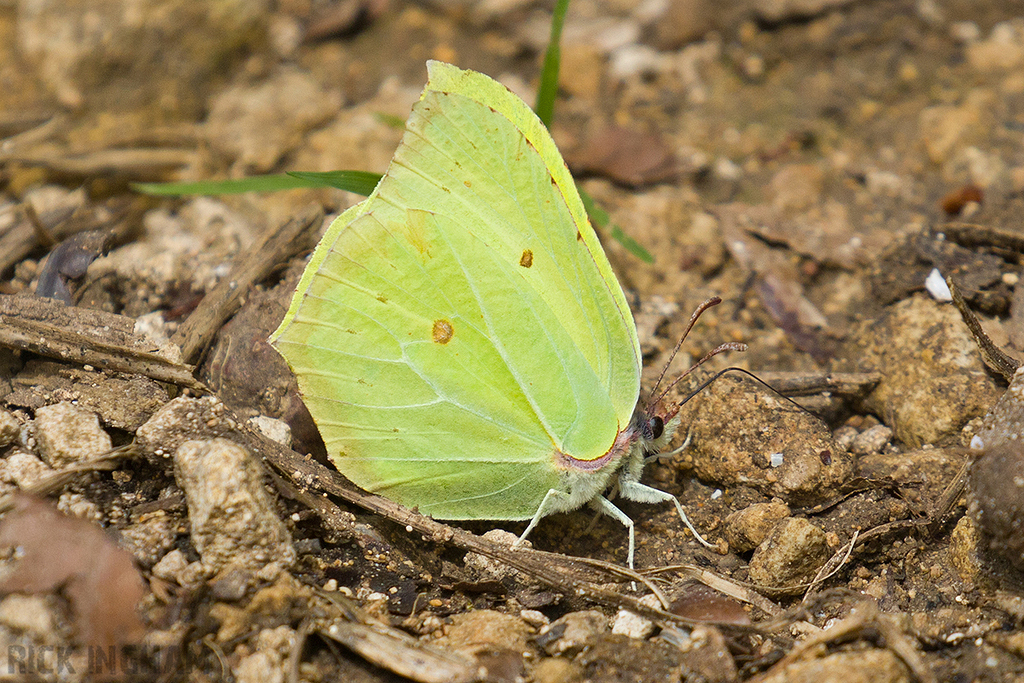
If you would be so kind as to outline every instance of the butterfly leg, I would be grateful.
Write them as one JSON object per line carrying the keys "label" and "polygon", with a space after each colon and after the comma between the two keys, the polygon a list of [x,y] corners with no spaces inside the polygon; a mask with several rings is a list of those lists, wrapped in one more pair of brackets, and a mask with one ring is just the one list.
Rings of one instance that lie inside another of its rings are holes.
{"label": "butterfly leg", "polygon": [[650,504],[670,501],[674,503],[679,515],[686,526],[700,543],[709,548],[717,547],[704,539],[688,519],[681,505],[676,497],[668,493],[635,481],[620,479],[620,494],[624,498],[632,501]]}
{"label": "butterfly leg", "polygon": [[692,429],[689,429],[683,443],[677,448],[670,451],[653,453],[644,458],[644,462],[645,464],[656,461],[666,460],[686,450],[690,445],[692,438]]}
{"label": "butterfly leg", "polygon": [[613,518],[618,521],[626,527],[628,531],[628,568],[634,569],[634,555],[635,543],[634,522],[628,516],[612,503],[602,496],[597,496],[590,501],[589,505],[597,511]]}
{"label": "butterfly leg", "polygon": [[530,521],[526,529],[517,540],[513,543],[512,548],[515,548],[522,544],[530,533],[542,518],[550,514],[567,510],[571,506],[569,505],[570,499],[569,495],[562,491],[554,489],[550,489],[545,496],[532,519]]}

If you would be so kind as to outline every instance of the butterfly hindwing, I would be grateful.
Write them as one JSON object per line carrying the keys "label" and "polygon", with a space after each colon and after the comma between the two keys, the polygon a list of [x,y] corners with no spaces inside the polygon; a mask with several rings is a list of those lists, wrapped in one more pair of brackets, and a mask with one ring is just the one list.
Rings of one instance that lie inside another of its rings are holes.
{"label": "butterfly hindwing", "polygon": [[410,116],[406,133],[386,175],[369,199],[338,218],[314,253],[284,322],[272,339],[295,371],[305,400],[339,469],[357,484],[438,517],[450,519],[525,519],[533,516],[547,490],[563,486],[563,474],[554,461],[557,449],[583,461],[603,456],[630,418],[639,391],[639,354],[635,330],[621,291],[585,217],[574,185],[547,132],[523,102],[486,76],[431,62],[429,85]]}

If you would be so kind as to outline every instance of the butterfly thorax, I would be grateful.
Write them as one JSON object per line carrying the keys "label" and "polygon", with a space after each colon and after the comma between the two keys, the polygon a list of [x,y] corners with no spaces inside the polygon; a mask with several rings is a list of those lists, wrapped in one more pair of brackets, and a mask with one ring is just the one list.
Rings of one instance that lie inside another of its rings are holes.
{"label": "butterfly thorax", "polygon": [[632,421],[627,427],[619,432],[611,448],[599,458],[589,461],[579,460],[560,452],[556,452],[556,461],[561,470],[562,490],[569,494],[554,511],[566,511],[576,509],[600,495],[607,489],[613,475],[620,470],[624,462],[632,460],[632,453],[638,442],[638,433]]}
{"label": "butterfly thorax", "polygon": [[575,509],[603,493],[608,487],[614,474],[619,473],[621,478],[628,481],[639,481],[647,454],[658,451],[670,442],[680,422],[677,408],[657,403],[637,408],[627,427],[619,432],[614,443],[607,453],[599,458],[591,461],[578,460],[562,453],[556,454],[556,460],[563,470],[562,478],[568,498],[565,502],[565,510]]}
{"label": "butterfly thorax", "polygon": [[660,402],[645,405],[642,401],[635,410],[628,429],[634,436],[628,453],[621,466],[621,478],[626,481],[639,481],[643,471],[646,456],[653,453],[658,453],[669,444],[681,422],[677,405],[670,405]]}

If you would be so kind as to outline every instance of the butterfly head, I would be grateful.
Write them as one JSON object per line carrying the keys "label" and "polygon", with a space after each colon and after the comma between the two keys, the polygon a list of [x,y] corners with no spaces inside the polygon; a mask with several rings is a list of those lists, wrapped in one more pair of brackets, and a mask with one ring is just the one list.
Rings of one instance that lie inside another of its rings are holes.
{"label": "butterfly head", "polygon": [[664,448],[671,440],[680,423],[679,408],[678,404],[661,401],[657,401],[640,407],[635,411],[632,421],[632,426],[639,449],[643,453],[650,453],[657,452]]}

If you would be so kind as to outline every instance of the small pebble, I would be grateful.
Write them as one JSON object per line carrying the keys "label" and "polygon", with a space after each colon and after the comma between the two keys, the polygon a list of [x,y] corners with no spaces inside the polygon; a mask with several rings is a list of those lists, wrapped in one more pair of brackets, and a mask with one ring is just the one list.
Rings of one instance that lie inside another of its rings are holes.
{"label": "small pebble", "polygon": [[164,555],[152,568],[152,572],[155,577],[168,581],[172,581],[177,582],[180,574],[188,565],[187,557],[178,549],[174,549]]}
{"label": "small pebble", "polygon": [[197,399],[183,396],[170,401],[154,413],[148,421],[138,428],[136,435],[136,443],[140,450],[147,455],[162,459],[170,457],[182,443],[200,438],[211,438],[221,436],[230,436],[234,431],[234,426],[225,415],[225,407],[219,399],[213,396],[206,396]]}
{"label": "small pebble", "polygon": [[44,477],[52,474],[54,470],[33,454],[16,449],[0,462],[0,480],[12,483],[22,489],[32,486]]}
{"label": "small pebble", "polygon": [[551,655],[558,655],[562,654],[571,655],[579,652],[590,642],[598,636],[609,631],[608,619],[603,613],[593,610],[586,610],[567,614],[544,628],[536,638],[536,643]]}
{"label": "small pebble", "polygon": [[876,649],[862,649],[857,651],[839,652],[818,658],[814,657],[799,660],[772,669],[760,679],[761,683],[847,683],[853,682],[892,683],[905,683],[909,680],[906,668],[896,655],[888,650]]}
{"label": "small pebble", "polygon": [[31,634],[35,637],[49,639],[54,636],[57,621],[53,610],[52,599],[45,594],[33,595],[26,595],[18,593],[14,593],[5,597],[0,603],[0,625],[8,629]]}
{"label": "small pebble", "polygon": [[[480,554],[471,552],[466,554],[464,561],[466,568],[476,573],[477,579],[485,581],[501,581],[508,578],[525,579],[525,575],[518,570],[504,563]],[[518,540],[518,536],[502,529],[493,529],[483,534],[483,538],[499,545],[510,547]],[[531,548],[532,544],[528,540],[524,540],[520,547]]]}
{"label": "small pebble", "polygon": [[981,571],[981,565],[978,545],[979,535],[977,527],[969,515],[961,518],[957,523],[950,535],[949,546],[949,553],[950,563],[963,581],[977,581]]}
{"label": "small pebble", "polygon": [[266,437],[290,449],[292,442],[292,435],[290,426],[284,421],[263,415],[259,415],[250,419],[250,423],[260,431]]}
{"label": "small pebble", "polygon": [[[694,471],[699,478],[714,482],[719,486],[748,486],[769,496],[797,504],[812,504],[829,497],[853,472],[853,459],[833,443],[830,430],[816,417],[793,406],[755,383],[726,375],[715,380],[685,405],[682,414],[683,422],[689,424],[692,437],[691,453]],[[827,465],[819,455],[826,450],[831,454]]]}
{"label": "small pebble", "polygon": [[472,656],[492,649],[504,649],[522,652],[528,649],[528,640],[532,633],[531,627],[519,617],[491,610],[479,609],[451,616],[451,623],[445,630],[444,636],[438,640],[435,644]]}
{"label": "small pebble", "polygon": [[765,539],[778,522],[790,515],[790,508],[782,502],[755,503],[726,517],[724,535],[732,550],[739,553],[746,552],[755,548]]}
{"label": "small pebble", "polygon": [[833,439],[837,446],[843,450],[850,451],[854,441],[860,432],[854,427],[850,425],[843,425],[835,430],[833,434]]}
{"label": "small pebble", "polygon": [[128,524],[121,529],[121,545],[135,556],[136,560],[144,566],[152,566],[163,558],[167,552],[174,548],[181,519],[175,515],[169,515],[160,511],[155,513],[143,515],[137,520]]}
{"label": "small pebble", "polygon": [[[628,610],[620,609],[613,619],[611,630],[613,634],[624,635],[631,638],[644,639],[651,635],[655,627],[651,620]],[[639,600],[650,607],[658,607],[660,603],[655,595],[647,595]]]}
{"label": "small pebble", "polygon": [[63,402],[41,407],[36,410],[35,419],[36,436],[40,455],[47,464],[58,469],[65,466],[90,460],[111,450],[112,444],[110,436],[101,428],[96,414],[67,402]]}
{"label": "small pebble", "polygon": [[254,584],[254,577],[251,571],[235,566],[231,566],[211,579],[208,583],[211,596],[218,601],[234,602],[243,598]]}
{"label": "small pebble", "polygon": [[889,442],[893,435],[892,429],[882,424],[878,424],[858,434],[853,441],[850,449],[854,454],[861,455],[869,455],[880,453]]}
{"label": "small pebble", "polygon": [[550,623],[548,617],[538,610],[526,609],[520,611],[520,617],[528,624],[537,628],[544,627]]}
{"label": "small pebble", "polygon": [[561,683],[583,681],[583,671],[579,665],[568,659],[557,657],[548,657],[540,660],[533,668],[530,678],[537,683]]}
{"label": "small pebble", "polygon": [[0,409],[0,448],[3,448],[13,443],[18,439],[20,432],[20,424],[16,417],[8,411]]}
{"label": "small pebble", "polygon": [[776,525],[768,536],[756,549],[749,565],[750,580],[761,588],[786,593],[799,592],[805,584],[813,579],[815,574],[829,556],[829,551],[825,532],[810,522],[801,518],[787,518]]}
{"label": "small pebble", "polygon": [[919,294],[887,307],[878,318],[855,326],[848,338],[842,360],[836,366],[836,371],[881,372],[881,379],[864,400],[864,407],[872,413],[885,416],[900,443],[912,449],[958,435],[965,422],[986,412],[1001,392],[976,350],[974,341],[955,308]]}
{"label": "small pebble", "polygon": [[256,651],[241,658],[233,668],[236,683],[273,683],[284,679],[285,661],[293,650],[297,635],[294,630],[286,626],[279,626],[275,628],[261,630],[255,639]]}
{"label": "small pebble", "polygon": [[959,42],[966,43],[977,41],[981,38],[981,31],[977,23],[970,21],[962,21],[951,24],[949,29],[951,37]]}
{"label": "small pebble", "polygon": [[296,558],[288,529],[277,515],[274,503],[263,484],[263,470],[247,450],[226,439],[217,438],[200,441],[186,441],[174,453],[174,471],[177,482],[185,494],[188,506],[192,543],[208,567],[216,572],[232,563],[256,570],[273,561],[289,564]]}
{"label": "small pebble", "polygon": [[924,284],[926,289],[936,301],[944,302],[948,302],[952,301],[952,295],[941,273],[937,268],[933,268],[925,280]]}
{"label": "small pebble", "polygon": [[103,519],[103,514],[99,505],[85,497],[82,493],[63,492],[59,497],[57,507],[60,511],[69,516],[90,521],[98,522]]}

